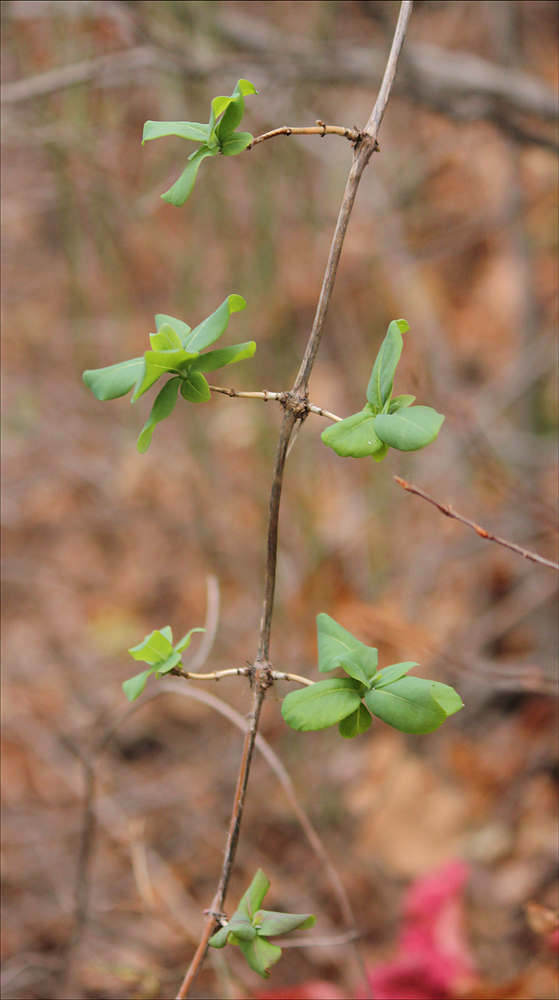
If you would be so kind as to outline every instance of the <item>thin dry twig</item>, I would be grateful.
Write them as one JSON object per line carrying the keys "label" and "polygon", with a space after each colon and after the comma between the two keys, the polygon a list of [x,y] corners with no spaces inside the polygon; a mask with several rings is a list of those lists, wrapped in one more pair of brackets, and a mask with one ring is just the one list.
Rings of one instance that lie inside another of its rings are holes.
{"label": "thin dry twig", "polygon": [[328,134],[344,137],[355,143],[359,142],[363,134],[357,130],[338,126],[327,126],[323,122],[317,121],[316,126],[304,127],[292,127],[286,126],[280,127],[254,138],[247,148],[247,151],[251,149],[257,144],[280,135],[318,135],[322,137]]}
{"label": "thin dry twig", "polygon": [[487,540],[492,541],[505,547],[534,562],[550,567],[559,571],[559,564],[552,561],[488,531],[473,521],[456,512],[451,505],[444,505],[419,488],[398,476],[394,476],[395,481],[406,490],[419,496],[431,503],[444,515],[457,520],[472,528],[479,536]]}
{"label": "thin dry twig", "polygon": [[[255,661],[253,675],[254,692],[252,709],[246,733],[221,877],[208,917],[202,938],[177,996],[177,1000],[186,998],[195,981],[205,956],[215,923],[215,914],[222,911],[237,845],[246,791],[261,709],[267,689],[272,682],[269,648],[276,575],[279,512],[285,462],[291,436],[298,420],[304,420],[308,413],[308,382],[319,346],[344,241],[360,180],[373,152],[377,147],[377,137],[392,88],[414,0],[403,0],[390,53],[378,97],[360,142],[354,149],[354,157],[333,238],[315,318],[303,360],[292,390],[283,403],[285,411],[277,451],[270,500],[268,530],[266,575],[258,654]],[[366,991],[369,984],[364,976]]]}

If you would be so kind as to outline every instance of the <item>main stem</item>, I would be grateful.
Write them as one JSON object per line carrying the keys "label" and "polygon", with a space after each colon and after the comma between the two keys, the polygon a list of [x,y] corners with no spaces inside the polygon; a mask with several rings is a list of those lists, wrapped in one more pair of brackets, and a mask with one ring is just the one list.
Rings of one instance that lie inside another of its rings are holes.
{"label": "main stem", "polygon": [[253,688],[253,704],[244,743],[223,865],[219,883],[200,943],[177,996],[177,1000],[186,998],[200,970],[216,920],[223,907],[237,846],[246,792],[260,715],[267,688],[273,683],[269,658],[269,648],[276,575],[279,513],[285,463],[292,433],[298,420],[304,420],[308,412],[307,394],[308,382],[320,343],[343,245],[360,180],[376,146],[379,129],[389,98],[413,5],[413,0],[403,0],[389,57],[380,90],[372,113],[361,138],[354,151],[354,156],[331,246],[314,322],[302,363],[292,390],[285,401],[285,411],[278,444],[270,500],[267,545],[267,564],[258,653],[252,674]]}

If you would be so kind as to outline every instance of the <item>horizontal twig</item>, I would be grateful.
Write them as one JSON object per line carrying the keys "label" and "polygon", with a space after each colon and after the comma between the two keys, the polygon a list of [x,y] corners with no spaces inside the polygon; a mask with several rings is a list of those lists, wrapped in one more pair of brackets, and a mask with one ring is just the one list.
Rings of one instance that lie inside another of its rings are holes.
{"label": "horizontal twig", "polygon": [[181,668],[175,667],[167,673],[187,679],[205,681],[212,680],[216,681],[227,676],[247,676],[251,672],[251,667],[232,668],[220,671],[216,671],[208,673],[196,673],[182,670]]}
{"label": "horizontal twig", "polygon": [[308,686],[313,685],[315,682],[307,678],[295,674],[280,672],[272,670],[271,673],[271,677],[275,680],[285,680],[302,684]]}
{"label": "horizontal twig", "polygon": [[[248,398],[261,399],[265,401],[277,401],[284,404],[290,394],[287,391],[279,392],[272,392],[265,390],[252,392],[248,392],[209,385],[209,390],[221,393],[229,396],[233,398]],[[339,423],[343,418],[342,418],[324,409],[311,404],[307,404],[307,411]]]}
{"label": "horizontal twig", "polygon": [[519,554],[525,558],[540,564],[559,570],[559,564],[547,559],[516,544],[500,537],[488,531],[473,521],[456,512],[450,505],[442,504],[419,488],[396,475],[394,478],[404,489],[425,499],[432,504],[443,514],[469,526],[481,537],[501,545]]}
{"label": "horizontal twig", "polygon": [[359,130],[346,128],[339,126],[329,126],[318,120],[316,126],[302,127],[295,127],[283,126],[270,131],[255,138],[246,149],[249,150],[257,144],[280,135],[319,135],[322,137],[328,134],[337,135],[348,139],[356,143],[362,138],[362,134]]}

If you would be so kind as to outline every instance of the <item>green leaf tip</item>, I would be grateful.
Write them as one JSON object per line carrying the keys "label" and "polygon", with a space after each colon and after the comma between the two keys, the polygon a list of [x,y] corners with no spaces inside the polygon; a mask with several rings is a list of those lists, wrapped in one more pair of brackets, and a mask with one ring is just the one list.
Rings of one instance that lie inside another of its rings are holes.
{"label": "green leaf tip", "polygon": [[464,706],[461,699],[453,688],[439,682],[406,676],[411,669],[419,665],[413,661],[397,663],[378,671],[378,651],[362,643],[326,613],[320,613],[317,618],[319,669],[323,673],[340,667],[348,676],[314,683],[301,690],[292,691],[285,697],[282,707],[283,718],[290,727],[299,731],[313,731],[326,728],[337,723],[340,735],[348,740],[367,731],[372,722],[371,713],[393,727],[405,733],[418,734],[431,732]]}
{"label": "green leaf tip", "polygon": [[269,978],[270,968],[281,958],[281,949],[269,941],[270,937],[287,934],[296,929],[302,930],[312,927],[316,922],[316,917],[311,914],[294,914],[263,910],[261,905],[270,886],[270,882],[262,870],[258,869],[253,881],[241,900],[237,909],[230,920],[222,926],[209,940],[209,946],[222,949],[228,942],[239,947],[251,969],[265,979]]}

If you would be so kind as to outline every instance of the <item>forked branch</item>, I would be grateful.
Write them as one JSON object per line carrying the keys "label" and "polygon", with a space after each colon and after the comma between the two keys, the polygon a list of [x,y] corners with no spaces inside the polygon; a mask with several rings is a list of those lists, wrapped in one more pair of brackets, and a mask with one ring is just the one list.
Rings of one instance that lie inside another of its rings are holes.
{"label": "forked branch", "polygon": [[331,246],[314,322],[302,363],[293,388],[284,402],[285,411],[277,451],[270,500],[265,587],[258,652],[252,675],[254,689],[252,709],[245,738],[228,838],[220,881],[208,917],[202,938],[176,999],[184,1000],[195,981],[205,956],[215,923],[215,914],[222,911],[237,845],[248,779],[261,709],[267,688],[273,683],[269,654],[270,632],[274,598],[277,557],[278,523],[284,468],[291,436],[297,422],[305,419],[309,411],[307,398],[308,382],[320,342],[331,297],[343,244],[361,177],[377,144],[378,133],[391,92],[414,0],[403,0],[389,57],[382,83],[373,111],[360,140],[354,149],[354,157]]}

